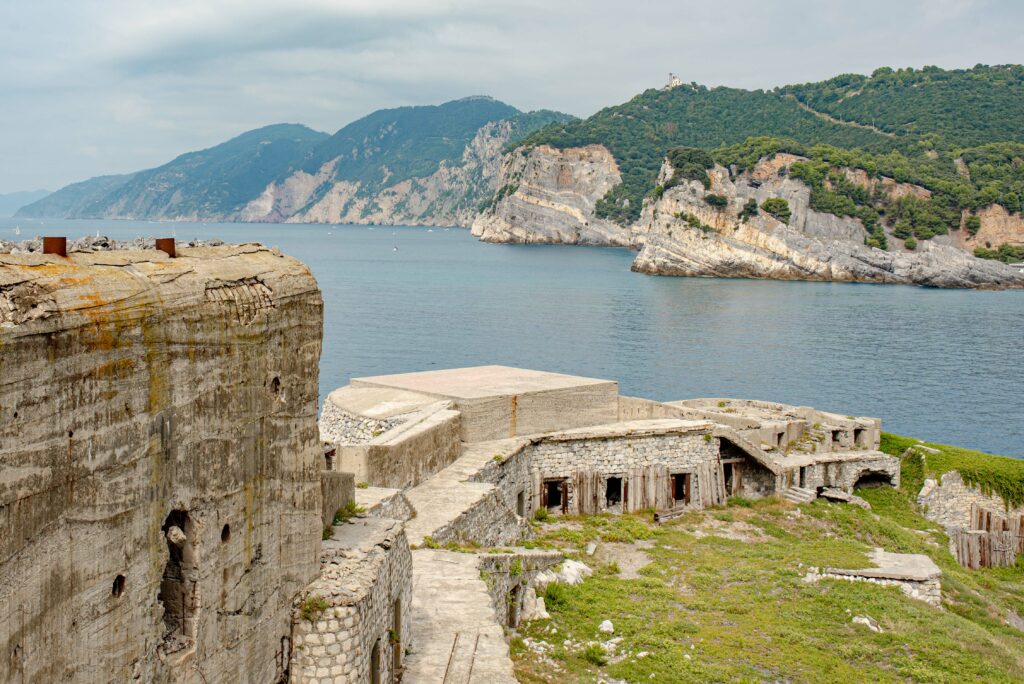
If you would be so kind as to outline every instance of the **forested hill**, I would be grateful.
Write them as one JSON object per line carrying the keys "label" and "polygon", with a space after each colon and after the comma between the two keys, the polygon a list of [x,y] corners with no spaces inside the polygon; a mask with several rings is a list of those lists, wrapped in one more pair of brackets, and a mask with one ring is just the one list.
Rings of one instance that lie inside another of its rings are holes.
{"label": "forested hill", "polygon": [[638,217],[644,195],[650,191],[667,150],[680,146],[714,149],[744,142],[749,137],[766,136],[789,139],[805,145],[825,144],[844,149],[856,148],[876,154],[898,151],[910,158],[933,154],[936,148],[950,152],[982,143],[1024,140],[1024,66],[976,67],[970,70],[946,71],[931,66],[920,70],[879,68],[871,77],[846,75],[825,82],[754,91],[691,84],[643,92],[625,103],[604,109],[584,120],[548,126],[525,138],[520,145],[548,144],[560,148],[602,143],[614,154],[624,178],[597,206],[598,214],[626,224]]}
{"label": "forested hill", "polygon": [[971,146],[1004,141],[1024,142],[1024,65],[978,66],[968,70],[945,70],[932,66],[918,70],[883,67],[874,71],[871,76],[845,74],[822,82],[788,86],[778,89],[779,94],[792,96],[813,109],[841,120],[874,126],[897,135],[919,135],[936,134],[949,144]]}

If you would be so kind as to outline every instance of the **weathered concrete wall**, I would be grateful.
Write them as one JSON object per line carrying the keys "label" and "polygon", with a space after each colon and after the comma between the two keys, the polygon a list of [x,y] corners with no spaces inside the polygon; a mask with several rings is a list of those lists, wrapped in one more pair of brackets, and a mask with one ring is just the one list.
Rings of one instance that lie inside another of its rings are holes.
{"label": "weathered concrete wall", "polygon": [[564,560],[564,556],[557,552],[531,551],[481,555],[479,560],[481,575],[493,603],[498,623],[513,628],[519,625],[522,605],[526,587],[531,586],[538,573],[559,564]]}
{"label": "weathered concrete wall", "polygon": [[1009,516],[1024,516],[1024,506],[1008,510],[1002,498],[996,495],[986,495],[980,490],[965,483],[959,472],[951,471],[943,474],[938,482],[933,479],[926,480],[917,498],[918,502],[927,518],[948,528],[970,529],[971,525],[971,514],[972,504],[984,509],[1004,513]]}
{"label": "weathered concrete wall", "polygon": [[353,474],[330,471],[321,471],[322,501],[322,525],[326,527],[332,525],[336,512],[350,501],[356,499]]}
{"label": "weathered concrete wall", "polygon": [[[879,452],[865,452],[862,458],[855,458],[848,454],[836,454],[836,460],[828,460],[829,454],[820,454],[813,457],[821,462],[807,462],[804,458],[797,456],[781,459],[780,463],[786,470],[786,485],[815,489],[821,487],[835,487],[851,493],[860,478],[865,476],[882,475],[888,478],[887,484],[898,488],[900,481],[900,463],[898,459]],[[803,477],[799,474],[802,467]]]}
{"label": "weathered concrete wall", "polygon": [[412,604],[412,556],[401,521],[367,517],[352,525],[338,525],[333,539],[325,541],[321,559],[321,577],[311,586],[306,598],[296,601],[289,681],[293,683],[342,684],[371,681],[371,669],[379,672],[379,682],[393,682],[394,665],[401,667],[404,650],[411,645],[411,621],[407,613]]}
{"label": "weathered concrete wall", "polygon": [[[322,329],[322,301],[315,281],[303,264],[256,245],[182,249],[174,260],[157,251],[77,253],[67,258],[39,255],[0,255],[0,427],[0,681],[274,681],[288,658],[281,641],[290,634],[291,600],[316,575],[321,513],[320,471],[322,459],[316,423],[318,366]],[[189,606],[179,628],[195,636],[166,639],[165,610],[158,597],[172,546],[164,538],[173,523],[182,530],[175,548],[181,581],[164,586]]]}
{"label": "weathered concrete wall", "polygon": [[338,445],[339,470],[353,473],[357,482],[366,482],[375,487],[396,488],[404,489],[416,485],[453,462],[459,456],[461,415],[456,411],[442,408],[443,404],[436,404],[431,410],[419,412],[402,424],[366,444],[356,445]]}
{"label": "weathered concrete wall", "polygon": [[431,536],[434,542],[442,546],[451,542],[477,544],[481,546],[500,546],[513,545],[532,536],[532,532],[527,522],[505,504],[501,491],[495,488],[461,513],[453,520],[435,530]]}

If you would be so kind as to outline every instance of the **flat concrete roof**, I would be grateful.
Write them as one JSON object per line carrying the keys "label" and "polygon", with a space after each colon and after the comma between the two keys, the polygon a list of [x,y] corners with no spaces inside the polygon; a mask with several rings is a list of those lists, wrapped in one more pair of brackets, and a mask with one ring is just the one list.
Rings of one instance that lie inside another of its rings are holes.
{"label": "flat concrete roof", "polygon": [[826,568],[827,573],[871,578],[918,581],[926,581],[941,576],[941,569],[928,556],[921,554],[907,554],[886,552],[880,548],[876,548],[870,555],[871,561],[877,565],[873,568],[849,569]]}
{"label": "flat concrete roof", "polygon": [[439,401],[436,397],[389,387],[358,387],[346,386],[332,391],[327,398],[330,403],[352,414],[381,419],[412,412]]}
{"label": "flat concrete roof", "polygon": [[517,395],[603,384],[618,385],[613,381],[496,365],[484,366],[419,372],[359,378],[352,378],[351,385],[355,387],[375,386],[380,387],[390,387],[437,396],[470,399],[497,396]]}

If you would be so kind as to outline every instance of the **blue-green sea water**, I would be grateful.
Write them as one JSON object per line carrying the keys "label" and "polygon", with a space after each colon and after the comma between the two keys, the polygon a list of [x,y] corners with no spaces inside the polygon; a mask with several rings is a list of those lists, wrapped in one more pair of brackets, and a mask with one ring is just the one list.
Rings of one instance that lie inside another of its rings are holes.
{"label": "blue-green sea water", "polygon": [[110,221],[42,221],[0,218],[0,239],[13,239],[12,228],[21,226],[21,238],[44,233],[76,237],[99,232],[118,239],[176,234],[180,240],[217,237],[231,242],[260,241],[308,263],[323,290],[326,316],[320,378],[321,397],[354,376],[484,364],[504,364],[618,380],[622,393],[664,401],[703,396],[757,398],[813,406],[841,413],[882,417],[885,430],[1024,458],[1024,292],[952,291],[903,286],[654,277],[630,273],[631,251],[600,248],[479,244],[465,230],[315,225],[161,223]]}

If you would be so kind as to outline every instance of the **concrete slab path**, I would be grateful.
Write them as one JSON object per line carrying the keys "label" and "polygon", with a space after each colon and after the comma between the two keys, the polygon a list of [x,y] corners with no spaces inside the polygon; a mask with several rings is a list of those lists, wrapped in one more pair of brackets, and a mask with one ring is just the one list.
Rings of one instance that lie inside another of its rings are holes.
{"label": "concrete slab path", "polygon": [[403,681],[412,684],[514,684],[513,668],[502,626],[498,624],[493,606],[485,584],[480,577],[477,555],[421,548],[413,552],[413,597],[411,614],[412,652],[407,656]]}

